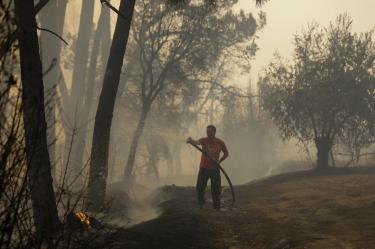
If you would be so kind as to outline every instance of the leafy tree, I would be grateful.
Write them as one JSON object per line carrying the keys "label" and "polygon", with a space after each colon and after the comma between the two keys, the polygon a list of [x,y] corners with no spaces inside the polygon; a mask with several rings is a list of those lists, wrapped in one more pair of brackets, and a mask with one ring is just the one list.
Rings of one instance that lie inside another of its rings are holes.
{"label": "leafy tree", "polygon": [[372,31],[360,34],[352,33],[352,19],[347,15],[339,15],[335,23],[331,23],[328,28],[322,29],[316,24],[310,25],[305,32],[295,36],[294,43],[294,55],[292,65],[278,56],[270,65],[261,84],[262,105],[270,114],[273,120],[280,130],[285,140],[293,137],[307,141],[314,141],[317,149],[317,169],[322,170],[328,168],[328,156],[331,149],[337,139],[352,131],[366,135],[361,137],[363,145],[369,144],[374,136],[375,112],[375,47]]}
{"label": "leafy tree", "polygon": [[[105,197],[106,181],[108,170],[108,152],[111,126],[115,100],[117,93],[119,84],[121,69],[123,64],[125,52],[129,37],[130,24],[132,20],[136,0],[127,1],[123,0],[120,3],[119,10],[115,10],[107,0],[101,0],[102,3],[114,10],[119,16],[117,21],[103,83],[103,88],[101,92],[97,111],[95,119],[95,124],[94,128],[93,141],[91,152],[90,173],[88,187],[88,198],[91,203],[97,203],[96,207],[102,206]],[[180,0],[167,0],[164,5],[177,9],[183,9],[189,5],[190,1]],[[222,1],[211,1],[202,1],[207,6],[217,7]],[[134,161],[130,155],[130,162],[127,172],[132,172],[132,165]],[[258,4],[266,1],[256,0]],[[233,5],[236,1],[229,1]]]}
{"label": "leafy tree", "polygon": [[[139,121],[132,140],[128,159],[125,171],[125,178],[128,182],[132,174],[139,139],[142,134],[148,114],[155,100],[164,93],[165,89],[170,85],[176,89],[181,89],[177,86],[192,74],[202,75],[215,65],[225,50],[250,39],[255,33],[258,27],[256,21],[252,15],[243,13],[235,14],[230,9],[234,1],[217,1],[214,7],[204,4],[192,4],[180,9],[164,7],[163,2],[151,1],[142,1],[139,6],[140,10],[133,20],[135,29],[134,38],[139,48],[139,57],[140,71],[137,88],[140,93],[140,98],[142,105]],[[177,95],[178,91],[173,95],[169,90],[170,98],[174,99]],[[194,85],[194,80],[189,82]]]}

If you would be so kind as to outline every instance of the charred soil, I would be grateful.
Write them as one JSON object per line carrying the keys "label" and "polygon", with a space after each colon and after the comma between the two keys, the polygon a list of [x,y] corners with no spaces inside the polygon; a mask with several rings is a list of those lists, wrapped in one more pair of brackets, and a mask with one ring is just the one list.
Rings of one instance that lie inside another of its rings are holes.
{"label": "charred soil", "polygon": [[[236,187],[237,201],[234,207],[224,206],[220,212],[213,210],[208,202],[202,209],[197,207],[194,187],[183,187],[171,186],[162,188],[158,193],[173,197],[160,204],[163,212],[160,217],[137,225],[129,229],[120,228],[106,238],[109,243],[107,248],[135,248],[139,249],[154,248],[172,249],[197,248],[237,249],[250,248],[262,249],[321,248],[375,248],[375,168],[358,168],[354,169],[333,170],[322,174],[311,171],[285,174],[260,180]],[[230,191],[225,190],[222,197],[230,202]]]}

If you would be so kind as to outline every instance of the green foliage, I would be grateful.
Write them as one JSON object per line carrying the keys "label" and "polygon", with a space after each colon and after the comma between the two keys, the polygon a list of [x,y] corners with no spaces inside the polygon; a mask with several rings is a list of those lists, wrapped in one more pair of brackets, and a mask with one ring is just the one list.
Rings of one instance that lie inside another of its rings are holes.
{"label": "green foliage", "polygon": [[260,82],[262,104],[263,108],[269,112],[274,122],[280,129],[284,139],[295,137],[305,140],[320,138],[326,138],[332,141],[338,136],[342,138],[347,137],[354,132],[361,135],[361,147],[370,144],[374,139],[375,109],[375,45],[372,31],[360,34],[351,32],[352,20],[349,16],[344,14],[337,17],[336,22],[331,24],[326,28],[322,29],[316,24],[309,25],[306,31],[294,37],[294,52],[293,63],[289,63],[279,56],[270,64],[264,77]]}

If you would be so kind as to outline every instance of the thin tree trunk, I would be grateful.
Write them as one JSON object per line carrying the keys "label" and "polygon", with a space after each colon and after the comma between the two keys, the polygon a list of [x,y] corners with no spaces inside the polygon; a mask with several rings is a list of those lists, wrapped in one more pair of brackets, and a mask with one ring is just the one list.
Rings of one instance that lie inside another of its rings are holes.
{"label": "thin tree trunk", "polygon": [[18,23],[19,45],[21,69],[22,89],[23,114],[25,134],[26,150],[29,170],[28,175],[33,209],[34,221],[38,237],[41,239],[50,239],[52,234],[59,226],[59,222],[52,183],[51,171],[51,167],[47,145],[46,125],[44,107],[44,95],[42,69],[41,61],[39,53],[39,47],[36,26],[35,14],[33,1],[15,0],[15,12]]}
{"label": "thin tree trunk", "polygon": [[170,178],[173,177],[175,173],[174,170],[173,165],[173,161],[171,157],[170,157],[166,159],[167,167],[168,171],[167,173],[168,175],[166,176]]}
{"label": "thin tree trunk", "polygon": [[173,152],[173,157],[175,172],[176,175],[179,176],[182,174],[181,163],[181,143],[180,141],[176,141]]}
{"label": "thin tree trunk", "polygon": [[317,150],[317,162],[316,169],[319,171],[324,171],[328,169],[329,167],[329,162],[328,164],[329,158],[329,153],[331,149],[331,141],[327,138],[315,138],[315,142]]}
{"label": "thin tree trunk", "polygon": [[211,97],[211,100],[209,112],[209,124],[213,124],[214,123],[213,118],[214,120],[214,103],[215,99],[214,98],[214,93]]}
{"label": "thin tree trunk", "polygon": [[[47,110],[47,121],[48,125],[47,134],[47,138],[49,146],[49,151],[52,169],[52,175],[55,176],[56,150],[55,146],[56,138],[56,103],[57,85],[60,72],[60,56],[62,41],[46,32],[41,32],[40,40],[41,40],[43,71],[46,71],[51,65],[52,61],[56,61],[54,67],[44,76],[45,88],[45,94],[47,98],[45,105]],[[50,29],[58,34],[62,35],[64,25],[67,2],[66,0],[55,0],[47,4],[40,13],[41,27]]]}
{"label": "thin tree trunk", "polygon": [[[83,141],[85,136],[86,132],[81,126],[88,121],[82,118],[84,112],[83,105],[86,100],[84,97],[86,88],[86,80],[88,72],[89,50],[89,46],[93,28],[93,18],[95,1],[91,0],[83,0],[82,5],[81,14],[76,47],[75,52],[73,73],[72,80],[72,87],[68,105],[70,109],[66,111],[74,115],[69,115],[72,123],[76,124],[77,131],[74,138],[72,153],[72,158],[74,163],[72,168],[73,170],[73,179],[81,173],[83,166],[81,162],[84,145]],[[76,185],[79,185],[82,179],[80,177],[75,180],[77,180]]]}
{"label": "thin tree trunk", "polygon": [[108,56],[110,49],[112,36],[111,38],[111,27],[110,14],[110,10],[104,6],[103,5],[101,12],[103,16],[102,27],[103,25],[102,31],[101,50],[101,58],[103,70],[103,73],[106,66]]}
{"label": "thin tree trunk", "polygon": [[112,143],[110,145],[109,151],[111,152],[109,158],[109,180],[108,178],[107,182],[112,183],[114,181],[115,175],[115,169],[117,161],[117,155],[118,152],[116,144]]}
{"label": "thin tree trunk", "polygon": [[114,107],[116,97],[127,43],[129,35],[130,27],[134,9],[135,0],[121,0],[119,10],[128,19],[124,20],[122,17],[118,17],[108,60],[106,67],[106,70],[103,82],[103,87],[100,95],[97,112],[95,118],[94,132],[91,152],[91,156],[89,177],[87,197],[88,197],[88,208],[94,211],[100,210],[103,206],[105,199],[107,175],[108,173],[108,156],[110,136],[110,132]]}
{"label": "thin tree trunk", "polygon": [[74,108],[76,104],[80,109],[83,102],[82,94],[84,93],[85,86],[84,82],[87,74],[88,59],[89,53],[89,45],[93,27],[93,18],[95,1],[85,0],[82,3],[80,22],[77,41],[77,45],[75,50],[74,67],[72,81],[72,90],[71,94],[73,98],[72,102]]}
{"label": "thin tree trunk", "polygon": [[[112,37],[111,36],[110,9],[105,6],[102,6],[101,11],[100,18],[103,20],[100,20],[101,24],[100,45],[100,59],[96,62],[100,64],[96,67],[95,76],[95,84],[92,88],[93,94],[92,101],[88,116],[90,119],[95,116],[97,109],[98,101],[97,101],[99,93],[102,88],[102,84],[103,82],[106,65],[111,44]],[[92,145],[92,134],[91,132],[86,135],[86,147],[91,149]],[[89,122],[88,126],[88,130],[91,131],[94,129],[94,122]],[[94,48],[95,46],[95,36],[94,41]],[[91,74],[89,71],[89,78]],[[91,65],[89,69],[91,71]],[[100,75],[100,77],[97,76]]]}
{"label": "thin tree trunk", "polygon": [[155,180],[158,181],[159,179],[159,173],[157,168],[158,158],[158,152],[157,150],[155,141],[151,141],[153,142],[148,143],[147,147],[149,156],[148,165],[148,176],[151,180],[153,175]]}
{"label": "thin tree trunk", "polygon": [[[93,99],[94,89],[96,85],[97,66],[100,44],[102,38],[105,14],[106,11],[107,13],[109,9],[103,8],[98,21],[97,30],[96,29],[93,45],[91,52],[89,70],[86,84],[87,90],[83,93],[85,101],[83,105],[83,109],[79,119],[84,122],[80,126],[80,130],[85,131],[88,129],[90,116],[89,116],[91,108],[93,103]],[[84,154],[84,150],[86,147],[86,141],[87,135],[78,136],[78,145],[75,150],[75,161],[77,165],[83,165]]]}
{"label": "thin tree trunk", "polygon": [[150,107],[145,105],[142,109],[139,121],[135,132],[133,136],[127,162],[124,173],[124,178],[129,186],[133,183],[131,181],[136,154],[138,146],[138,143],[140,139],[144,129],[145,123]]}
{"label": "thin tree trunk", "polygon": [[167,177],[172,177],[174,174],[173,161],[173,157],[171,154],[171,152],[167,141],[163,139],[160,139],[159,141],[160,145],[157,146],[161,147],[161,148],[165,161],[166,159],[167,167]]}
{"label": "thin tree trunk", "polygon": [[4,127],[4,126],[6,119],[6,111],[7,105],[9,98],[10,90],[10,86],[5,84],[1,85],[0,83],[0,134],[2,134],[2,130]]}
{"label": "thin tree trunk", "polygon": [[330,153],[330,157],[333,168],[334,166],[335,168],[336,164],[334,156],[332,149],[331,148],[329,155]]}

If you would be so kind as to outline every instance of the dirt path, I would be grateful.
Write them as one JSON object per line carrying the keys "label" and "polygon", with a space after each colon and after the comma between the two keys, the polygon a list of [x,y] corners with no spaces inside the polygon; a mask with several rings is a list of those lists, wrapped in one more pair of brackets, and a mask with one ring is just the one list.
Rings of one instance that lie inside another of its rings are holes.
{"label": "dirt path", "polygon": [[[165,202],[161,205],[164,211],[161,217],[138,225],[128,230],[122,229],[113,234],[111,240],[115,241],[113,248],[161,248],[170,249],[199,248],[235,249],[254,248],[258,249],[325,248],[343,249],[352,248],[375,248],[375,174],[365,174],[361,172],[349,172],[349,174],[317,175],[313,173],[302,173],[269,179],[246,185],[236,186],[237,200],[235,208],[227,208],[220,212],[213,211],[208,203],[202,210],[196,207],[195,193],[194,188],[170,187],[163,188],[164,192],[173,196],[171,200]],[[223,198],[230,199],[230,192],[226,191]]]}

